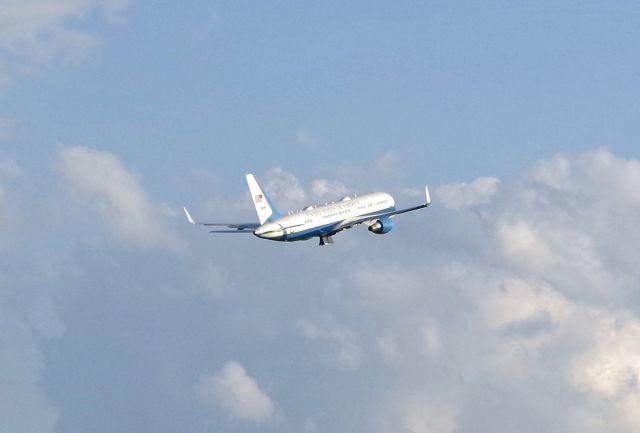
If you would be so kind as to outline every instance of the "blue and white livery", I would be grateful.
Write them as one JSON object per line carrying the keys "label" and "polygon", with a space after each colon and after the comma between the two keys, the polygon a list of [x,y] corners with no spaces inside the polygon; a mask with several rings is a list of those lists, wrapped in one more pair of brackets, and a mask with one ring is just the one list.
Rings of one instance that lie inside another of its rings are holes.
{"label": "blue and white livery", "polygon": [[260,186],[252,174],[247,174],[246,178],[254,205],[259,219],[259,223],[206,223],[194,221],[186,208],[184,209],[188,222],[192,224],[226,228],[211,230],[210,233],[252,233],[259,238],[287,242],[305,240],[315,237],[319,237],[319,246],[333,244],[332,236],[341,231],[364,223],[373,234],[386,234],[393,228],[393,218],[397,215],[427,207],[431,202],[428,187],[425,187],[425,203],[413,207],[397,210],[392,196],[386,193],[378,192],[359,196],[343,197],[339,201],[316,206],[309,206],[297,211],[280,214]]}

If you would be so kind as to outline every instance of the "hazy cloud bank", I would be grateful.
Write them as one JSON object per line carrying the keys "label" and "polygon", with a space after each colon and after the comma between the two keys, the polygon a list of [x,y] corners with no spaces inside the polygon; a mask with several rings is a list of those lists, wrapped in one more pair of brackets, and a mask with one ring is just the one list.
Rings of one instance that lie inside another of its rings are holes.
{"label": "hazy cloud bank", "polygon": [[[351,273],[356,303],[369,309],[359,321],[371,324],[374,313],[378,324],[371,341],[392,341],[393,363],[402,366],[403,373],[392,375],[389,383],[397,383],[388,406],[396,407],[379,426],[384,432],[404,427],[405,431],[540,431],[541,427],[555,431],[634,432],[640,428],[640,418],[636,409],[640,394],[635,378],[640,377],[640,334],[639,270],[633,263],[640,263],[639,236],[635,226],[640,217],[637,188],[640,165],[601,150],[574,156],[560,156],[538,163],[532,170],[496,189],[498,180],[479,179],[470,183],[444,186],[438,190],[439,202],[421,219],[429,224],[406,238],[405,242],[425,241],[423,250],[412,257],[392,252],[384,267],[361,269]],[[444,406],[445,420],[440,420],[427,409],[418,414],[402,410],[421,405],[407,395],[418,395],[425,407]],[[440,250],[432,249],[427,242],[439,228],[447,230]],[[356,327],[355,334],[372,334],[373,330]],[[467,199],[479,195],[483,200]]]}
{"label": "hazy cloud bank", "polygon": [[122,12],[129,4],[131,0],[4,0],[0,5],[0,86],[6,84],[16,76],[37,73],[44,67],[57,62],[63,62],[76,58],[98,43],[97,39],[89,33],[79,29],[77,24],[88,18],[92,13],[98,13],[110,20],[119,20]]}
{"label": "hazy cloud bank", "polygon": [[90,201],[113,229],[114,234],[122,240],[140,247],[151,247],[174,248],[178,246],[177,239],[162,221],[164,214],[161,207],[153,205],[135,175],[126,169],[115,155],[108,152],[95,150],[83,147],[65,148],[60,155],[60,170],[79,197]]}
{"label": "hazy cloud bank", "polygon": [[[113,154],[76,146],[60,152],[57,171],[76,199],[67,203],[73,215],[95,213],[121,243],[114,249],[82,246],[84,231],[63,226],[65,236],[74,240],[73,263],[53,262],[52,271],[26,283],[16,271],[1,266],[0,306],[10,338],[2,342],[5,357],[1,375],[14,381],[5,396],[20,396],[20,406],[7,411],[2,424],[43,431],[75,419],[65,388],[82,389],[82,383],[56,390],[57,400],[49,400],[39,381],[49,373],[42,343],[67,344],[66,360],[80,363],[96,382],[127,388],[130,377],[145,378],[144,386],[128,389],[130,401],[148,401],[148,407],[164,405],[163,420],[186,419],[185,398],[194,393],[207,410],[208,419],[190,418],[193,430],[212,423],[218,428],[260,425],[265,431],[336,430],[421,433],[534,432],[542,431],[635,433],[640,427],[638,414],[640,365],[640,251],[640,235],[635,228],[640,216],[640,198],[633,186],[640,177],[640,164],[601,150],[575,155],[561,155],[537,163],[514,179],[474,180],[442,187],[454,192],[452,202],[436,194],[431,208],[401,217],[391,234],[377,237],[358,229],[339,235],[333,248],[320,249],[314,243],[276,244],[249,238],[212,237],[184,223],[184,231],[173,231],[134,173]],[[265,176],[287,180],[272,187],[278,197],[313,197],[314,181],[303,182],[291,173],[275,170]],[[48,295],[76,282],[87,299],[65,309],[62,318]],[[14,194],[11,182],[21,171],[14,162],[5,162],[0,184],[7,194]],[[188,234],[191,254],[177,257],[168,250],[168,234],[179,242]],[[34,262],[43,252],[24,250],[16,260]],[[106,358],[94,369],[87,351]],[[115,406],[122,396],[105,394],[103,400]],[[252,369],[230,360],[242,357]],[[92,228],[97,222],[88,216],[84,224]],[[221,369],[207,374],[212,361]],[[97,313],[101,323],[86,322]],[[273,422],[279,412],[284,422]]]}

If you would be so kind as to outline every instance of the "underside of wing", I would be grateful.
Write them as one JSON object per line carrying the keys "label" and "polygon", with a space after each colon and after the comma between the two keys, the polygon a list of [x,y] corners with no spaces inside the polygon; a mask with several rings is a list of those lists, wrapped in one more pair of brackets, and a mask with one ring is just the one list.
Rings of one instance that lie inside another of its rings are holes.
{"label": "underside of wing", "polygon": [[374,221],[380,218],[390,215],[392,211],[384,211],[386,212],[381,212],[369,214],[353,218],[346,219],[338,224],[335,228],[338,230],[348,229],[360,224],[370,221]]}
{"label": "underside of wing", "polygon": [[221,223],[201,222],[197,222],[194,224],[206,226],[225,227],[233,229],[242,230],[246,230],[250,229],[253,230],[261,225],[257,223]]}
{"label": "underside of wing", "polygon": [[253,233],[253,229],[236,229],[234,230],[210,230],[209,233]]}

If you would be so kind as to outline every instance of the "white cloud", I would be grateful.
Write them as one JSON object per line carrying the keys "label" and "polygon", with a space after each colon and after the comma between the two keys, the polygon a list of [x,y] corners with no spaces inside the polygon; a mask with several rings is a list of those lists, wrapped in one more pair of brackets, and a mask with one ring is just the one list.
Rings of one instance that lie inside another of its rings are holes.
{"label": "white cloud", "polygon": [[561,191],[570,192],[572,191],[572,164],[568,158],[564,156],[558,155],[552,159],[539,162],[536,167],[533,174],[534,179],[550,187]]}
{"label": "white cloud", "polygon": [[349,192],[345,185],[338,181],[326,179],[314,179],[307,187],[292,173],[286,171],[280,167],[271,167],[265,176],[264,181],[262,186],[276,204],[283,211],[311,204],[312,200],[321,201],[333,201],[345,195]]}
{"label": "white cloud", "polygon": [[[281,167],[275,166],[269,169],[264,177],[258,179],[263,187],[281,211],[285,211],[312,204],[317,204],[337,200],[344,196],[368,192],[377,187],[373,183],[379,181],[381,176],[394,175],[400,158],[397,153],[390,151],[383,154],[365,166],[339,166],[325,167],[325,171],[330,175],[311,180],[309,184],[301,180],[294,174],[285,170]],[[355,190],[350,186],[356,185],[362,190]],[[424,192],[418,194],[423,197]]]}
{"label": "white cloud", "polygon": [[497,226],[497,235],[504,252],[506,258],[514,262],[538,268],[564,264],[563,258],[554,252],[551,248],[545,241],[541,235],[531,224],[524,221],[518,221],[513,223],[505,222]]}
{"label": "white cloud", "polygon": [[74,23],[86,19],[94,12],[101,12],[108,19],[118,19],[122,11],[130,2],[126,0],[4,0],[0,5],[0,85],[8,83],[15,76],[35,73],[51,63],[68,60],[82,55],[88,49],[96,45],[97,41],[92,35],[74,28]]}
{"label": "white cloud", "polygon": [[117,237],[136,246],[143,247],[177,248],[179,243],[163,223],[161,208],[153,205],[135,175],[127,170],[116,156],[108,152],[95,150],[83,147],[71,147],[63,150],[60,154],[60,170],[80,198],[88,200],[100,213],[111,227]]}
{"label": "white cloud", "polygon": [[[372,257],[365,257],[359,269],[350,272],[350,292],[361,315],[353,319],[351,328],[355,338],[372,334],[374,347],[388,363],[393,379],[387,384],[388,414],[396,404],[406,409],[385,431],[429,432],[434,431],[565,431],[633,433],[640,429],[640,384],[640,307],[637,292],[640,281],[637,222],[640,218],[640,206],[634,189],[640,176],[640,163],[617,158],[604,150],[574,156],[562,156],[537,164],[535,168],[493,191],[480,212],[465,212],[469,202],[456,196],[449,210],[431,208],[431,223],[425,231],[440,229],[437,246],[419,247],[420,231],[397,243],[403,246],[385,253],[395,258],[381,266],[365,266]],[[441,418],[425,404],[423,411],[411,395],[421,395],[428,402],[436,398],[446,415]],[[409,253],[402,252],[407,246],[416,245]],[[448,190],[460,192],[460,183]]]}
{"label": "white cloud", "polygon": [[349,192],[345,185],[338,181],[334,181],[326,179],[317,179],[313,180],[310,187],[311,193],[314,197],[326,199],[335,200],[339,197],[346,195]]}
{"label": "white cloud", "polygon": [[555,324],[566,318],[572,305],[568,299],[545,284],[536,284],[513,277],[508,276],[490,282],[489,288],[480,294],[475,295],[477,306],[486,324],[493,328],[498,329],[515,323],[519,323],[538,318],[547,318]]}
{"label": "white cloud", "polygon": [[[570,417],[570,422],[577,431],[600,432],[605,426],[608,431],[635,432],[640,425],[636,404],[640,399],[640,343],[640,316],[622,307],[613,308],[609,305],[590,305],[585,298],[577,300],[563,294],[555,287],[540,281],[525,281],[513,275],[493,275],[486,269],[468,269],[467,275],[457,274],[457,282],[473,300],[477,310],[478,323],[474,321],[475,334],[487,353],[474,361],[485,365],[479,370],[501,380],[525,374],[550,378],[554,385],[581,396],[574,401],[576,407],[567,407],[562,416]],[[535,394],[545,394],[547,389],[532,385],[529,391]],[[485,327],[491,328],[491,333],[480,331]]]}
{"label": "white cloud", "polygon": [[[640,428],[637,406],[640,402],[640,335],[639,256],[640,234],[635,230],[640,213],[632,191],[620,185],[636,178],[638,165],[597,151],[589,154],[563,157],[563,163],[543,162],[514,179],[505,180],[481,209],[430,207],[424,214],[425,219],[408,217],[398,222],[407,228],[376,239],[363,239],[367,248],[340,243],[328,256],[299,244],[298,266],[288,268],[285,282],[281,272],[262,272],[280,267],[289,247],[265,255],[269,243],[246,251],[243,260],[225,259],[224,249],[217,246],[215,261],[198,260],[185,267],[190,279],[216,296],[224,294],[224,281],[231,275],[252,290],[232,299],[221,298],[205,307],[213,314],[183,303],[195,312],[194,321],[200,329],[218,329],[204,338],[189,336],[202,345],[193,350],[201,352],[208,342],[219,342],[228,350],[229,333],[254,342],[256,335],[270,347],[288,349],[269,352],[273,366],[292,365],[292,369],[265,366],[260,375],[290,393],[298,392],[301,382],[313,389],[312,398],[282,400],[291,421],[282,430],[303,429],[305,419],[311,419],[306,428],[311,431],[350,430],[342,416],[365,421],[358,431],[422,433],[479,431],[532,433],[542,431],[636,433]],[[232,361],[216,373],[202,375],[197,385],[198,394],[206,403],[229,414],[231,426],[239,420],[262,422],[275,419],[273,402],[241,365]],[[79,160],[92,167],[91,174],[66,174],[73,185],[79,184],[81,195],[98,206],[122,208],[119,189],[142,191],[143,211],[154,210],[135,177],[112,155],[84,149]],[[62,332],[47,306],[20,310],[22,325],[30,329],[32,342],[14,353],[35,353],[21,383],[30,390],[27,399],[55,424],[56,414],[38,383],[40,371],[37,339],[52,337]],[[290,174],[275,173],[302,189],[305,198],[313,198],[313,182],[304,184]],[[335,389],[340,387],[340,402],[358,399],[358,404],[345,410],[336,403]],[[243,356],[263,357],[265,352],[248,350]],[[291,322],[291,310],[306,318]],[[252,262],[261,264],[250,272],[243,271]],[[310,278],[308,269],[316,269],[320,278]],[[301,337],[292,345],[291,328]],[[100,172],[121,173],[113,180]],[[158,262],[143,268],[153,274]],[[210,344],[212,352],[220,350],[218,344]]]}
{"label": "white cloud", "polygon": [[622,396],[627,394],[640,392],[638,380],[640,376],[640,321],[634,318],[626,318],[621,314],[613,314],[596,310],[587,315],[592,322],[589,327],[595,332],[593,345],[584,353],[578,356],[571,366],[572,380],[577,386],[586,388],[590,391],[607,398]]}
{"label": "white cloud", "polygon": [[291,173],[286,171],[280,167],[277,166],[270,169],[267,173],[264,180],[261,184],[272,200],[279,206],[285,206],[285,208],[304,205],[307,199],[307,195],[301,183],[297,177]]}
{"label": "white cloud", "polygon": [[469,183],[460,183],[444,185],[436,190],[437,197],[447,209],[461,209],[487,203],[498,191],[500,180],[494,177],[480,177]]}
{"label": "white cloud", "polygon": [[640,181],[640,161],[634,160],[627,160],[616,157],[607,150],[597,150],[574,157],[559,155],[547,161],[542,161],[537,164],[533,174],[533,179],[553,189],[567,193],[574,193],[577,197],[595,200],[602,199],[608,202],[615,202],[627,206],[635,206],[640,205],[640,191],[636,186]]}
{"label": "white cloud", "polygon": [[575,358],[568,364],[566,370],[572,384],[579,390],[587,394],[588,407],[592,412],[599,413],[615,431],[637,431],[640,426],[640,414],[638,410],[640,402],[640,320],[635,316],[619,311],[593,310],[581,312],[585,315],[583,324],[591,336],[591,344],[584,352],[576,354]]}
{"label": "white cloud", "polygon": [[258,422],[268,421],[273,415],[274,407],[270,398],[264,391],[260,389],[255,379],[248,375],[243,366],[234,361],[228,361],[222,370],[212,375],[205,374],[201,376],[196,388],[197,392],[204,401],[218,406],[232,417],[247,421]]}

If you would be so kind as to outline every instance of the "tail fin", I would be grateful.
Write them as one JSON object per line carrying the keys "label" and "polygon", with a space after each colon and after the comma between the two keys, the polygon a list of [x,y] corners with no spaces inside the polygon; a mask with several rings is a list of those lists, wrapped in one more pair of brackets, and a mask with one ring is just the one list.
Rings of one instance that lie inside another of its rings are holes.
{"label": "tail fin", "polygon": [[246,179],[250,190],[251,196],[257,212],[260,224],[264,224],[265,222],[277,219],[280,215],[275,208],[270,200],[262,190],[255,178],[252,174],[246,174]]}

